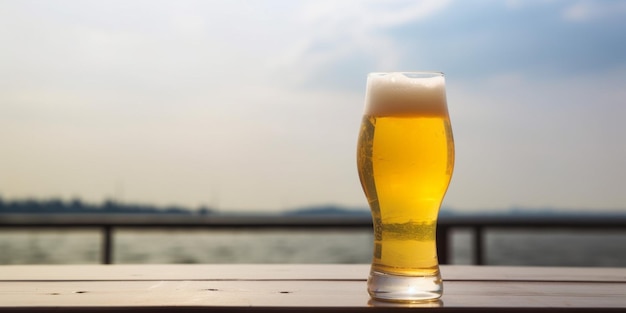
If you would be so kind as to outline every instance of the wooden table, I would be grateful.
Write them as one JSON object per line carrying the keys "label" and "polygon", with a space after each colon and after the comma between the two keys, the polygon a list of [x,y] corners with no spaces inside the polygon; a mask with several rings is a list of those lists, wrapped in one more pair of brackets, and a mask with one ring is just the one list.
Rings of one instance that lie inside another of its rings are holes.
{"label": "wooden table", "polygon": [[266,264],[260,265],[0,265],[0,311],[37,312],[239,312],[247,311],[266,312],[310,312],[322,310],[340,312],[405,311],[409,308],[421,308],[426,311],[449,312],[499,312],[503,311],[524,312],[551,312],[570,311],[581,312],[626,311],[626,268],[577,268],[466,266],[442,266],[445,290],[441,301],[408,305],[396,305],[371,301],[365,290],[369,265],[293,265]]}

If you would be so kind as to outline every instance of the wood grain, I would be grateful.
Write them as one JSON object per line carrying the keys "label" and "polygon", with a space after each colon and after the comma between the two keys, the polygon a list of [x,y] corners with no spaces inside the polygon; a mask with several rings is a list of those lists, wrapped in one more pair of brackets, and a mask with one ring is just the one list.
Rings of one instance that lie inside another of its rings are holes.
{"label": "wood grain", "polygon": [[317,310],[347,312],[371,311],[376,309],[389,310],[416,307],[435,309],[439,312],[494,311],[505,309],[517,312],[557,312],[569,309],[580,311],[626,311],[626,269],[618,268],[483,267],[473,266],[442,266],[445,290],[441,301],[407,305],[383,303],[371,301],[364,288],[369,265],[332,265],[264,264],[264,265],[32,265],[0,266],[0,311],[43,312],[73,311],[151,311],[155,312],[180,311],[187,312],[204,310],[234,312],[253,310],[266,312],[311,311]]}

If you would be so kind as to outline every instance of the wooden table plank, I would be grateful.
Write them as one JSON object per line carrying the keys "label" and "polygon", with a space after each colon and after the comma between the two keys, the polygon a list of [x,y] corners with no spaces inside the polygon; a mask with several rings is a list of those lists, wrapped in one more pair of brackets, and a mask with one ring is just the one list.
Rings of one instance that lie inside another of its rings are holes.
{"label": "wooden table plank", "polygon": [[462,280],[485,281],[489,280],[498,281],[554,281],[569,282],[586,281],[590,282],[594,281],[603,282],[622,282],[626,283],[626,268],[608,268],[576,267],[531,267],[509,266],[475,266],[471,265],[465,266],[448,266],[442,265],[441,270],[444,280]]}
{"label": "wooden table plank", "polygon": [[[0,307],[36,306],[54,307],[65,306],[196,306],[285,307],[367,307],[372,305],[362,282],[352,281],[212,281],[176,281],[100,282],[93,284],[74,281],[70,282],[19,282],[0,285]],[[460,282],[453,281],[447,284],[442,302],[445,307],[519,307],[553,307],[626,308],[626,285],[617,285],[610,283],[595,283],[587,284],[528,282],[519,283]]]}
{"label": "wooden table plank", "polygon": [[213,265],[201,264],[179,265],[174,264],[160,265],[146,264],[148,265],[10,265],[0,266],[0,281],[22,281],[36,280],[40,281],[55,280],[82,280],[105,281],[136,280],[222,280],[235,279],[239,280],[300,279],[313,280],[317,279],[328,280],[338,279],[347,280],[366,280],[369,270],[369,265],[329,264],[261,264],[248,265],[244,264],[225,264]]}
{"label": "wooden table plank", "polygon": [[588,309],[595,312],[604,309],[626,310],[626,268],[559,268],[442,266],[445,290],[441,301],[409,305],[400,305],[371,301],[366,292],[365,282],[369,265],[296,265],[265,264],[259,265],[56,265],[0,266],[0,312],[13,310],[50,312],[73,308],[79,311],[151,311],[212,310],[238,312],[253,309],[264,311],[311,311],[321,309],[328,311],[355,312],[377,308],[437,307],[441,310],[449,312],[508,309],[537,312],[576,308],[580,310]]}
{"label": "wooden table plank", "polygon": [[[96,281],[143,280],[197,280],[240,279],[259,280],[282,279],[325,280],[366,280],[369,270],[369,265],[365,264],[224,264],[215,265],[199,264],[181,265],[173,264],[161,265],[149,264],[147,265],[8,265],[0,266],[0,281],[39,280],[92,280]],[[494,266],[475,266],[441,265],[443,280],[504,281],[573,281],[626,282],[626,268],[544,267]]]}

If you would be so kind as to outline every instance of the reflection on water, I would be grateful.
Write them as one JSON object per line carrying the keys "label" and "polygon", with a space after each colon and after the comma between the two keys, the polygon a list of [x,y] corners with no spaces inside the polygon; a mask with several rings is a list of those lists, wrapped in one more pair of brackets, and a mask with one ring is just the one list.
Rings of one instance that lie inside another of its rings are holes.
{"label": "reflection on water", "polygon": [[76,263],[100,263],[101,234],[97,231],[63,231],[41,230],[32,231],[30,230],[8,230],[4,229],[0,231],[0,264],[53,264]]}
{"label": "reflection on water", "polygon": [[116,235],[115,262],[122,263],[358,263],[369,262],[371,255],[370,248],[373,236],[368,232],[362,231],[334,232],[327,231],[321,232],[307,232],[269,231],[247,232],[223,231],[216,232],[198,231],[175,231],[171,232],[120,232]]}
{"label": "reflection on water", "polygon": [[[113,263],[371,263],[373,235],[366,230],[328,231],[217,231],[192,230],[116,230],[113,239]],[[626,266],[626,232],[610,231],[556,231],[495,230],[486,232],[486,262],[492,265],[584,266]],[[100,231],[52,230],[31,230],[1,229],[0,234],[0,264],[30,264],[99,263],[102,243]],[[471,232],[463,229],[454,231],[452,235],[453,244],[452,263],[457,264],[470,264],[472,259]]]}
{"label": "reflection on water", "polygon": [[[113,237],[113,263],[366,263],[370,262],[373,237],[369,231],[318,231],[258,231],[254,232],[226,231],[176,230],[147,231],[117,230]],[[101,234],[97,231],[67,231],[45,230],[28,231],[18,230],[2,230],[0,236],[0,264],[31,264],[100,263]]]}

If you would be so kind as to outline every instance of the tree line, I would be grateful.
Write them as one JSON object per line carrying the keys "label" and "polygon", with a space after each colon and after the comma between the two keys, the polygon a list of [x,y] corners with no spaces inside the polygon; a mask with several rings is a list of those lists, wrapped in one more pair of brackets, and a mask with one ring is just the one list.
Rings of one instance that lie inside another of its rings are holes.
{"label": "tree line", "polygon": [[105,201],[100,204],[94,204],[85,202],[80,199],[73,199],[69,201],[64,201],[60,199],[47,199],[45,200],[31,199],[5,201],[0,196],[0,213],[132,213],[155,214],[212,214],[214,210],[205,206],[201,206],[195,210],[179,206],[174,206],[158,207],[153,205],[122,203],[110,199]]}

